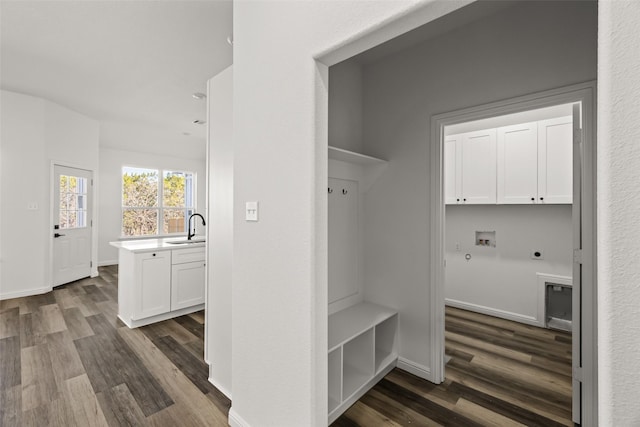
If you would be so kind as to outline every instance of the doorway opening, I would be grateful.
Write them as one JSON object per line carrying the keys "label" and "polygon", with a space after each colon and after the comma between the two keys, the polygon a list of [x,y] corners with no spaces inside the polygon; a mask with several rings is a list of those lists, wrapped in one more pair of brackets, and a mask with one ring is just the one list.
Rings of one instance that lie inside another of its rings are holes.
{"label": "doorway opening", "polygon": [[475,381],[484,398],[498,398],[522,408],[523,418],[541,416],[560,423],[572,423],[572,380],[571,293],[574,243],[572,222],[573,186],[573,104],[565,104],[444,126],[445,257],[446,263],[445,288],[446,380],[462,384]]}
{"label": "doorway opening", "polygon": [[[549,292],[562,292],[568,283],[571,288],[572,369],[567,371],[572,377],[572,422],[589,424],[593,411],[584,411],[581,402],[593,402],[595,398],[595,284],[593,179],[594,175],[594,83],[587,83],[455,112],[434,116],[432,122],[433,141],[440,141],[432,146],[433,232],[435,237],[433,249],[436,301],[434,309],[441,322],[434,332],[438,337],[435,345],[441,359],[438,381],[445,381],[445,303],[452,318],[459,317],[459,308],[539,327],[550,327],[547,316]],[[526,268],[531,267],[530,286],[514,278],[517,270]],[[491,180],[497,183],[494,193],[484,191]],[[553,138],[565,138],[565,145],[551,144]],[[529,115],[549,112],[557,117]],[[565,342],[568,337],[561,334],[553,338]],[[522,221],[520,228],[508,229]],[[518,260],[521,251],[525,255]]]}

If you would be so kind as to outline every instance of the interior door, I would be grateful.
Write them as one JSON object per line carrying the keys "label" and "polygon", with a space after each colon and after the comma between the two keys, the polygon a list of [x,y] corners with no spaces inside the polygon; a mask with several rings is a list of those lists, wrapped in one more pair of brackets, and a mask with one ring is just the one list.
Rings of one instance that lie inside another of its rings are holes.
{"label": "interior door", "polygon": [[52,220],[53,228],[53,287],[90,276],[91,272],[91,224],[92,176],[91,171],[62,166],[54,164],[53,207],[53,216]]}
{"label": "interior door", "polygon": [[572,281],[572,392],[572,411],[573,423],[581,424],[582,400],[582,273],[582,158],[583,153],[581,111],[581,104],[576,102],[573,106],[573,186],[573,198],[572,213],[574,257]]}

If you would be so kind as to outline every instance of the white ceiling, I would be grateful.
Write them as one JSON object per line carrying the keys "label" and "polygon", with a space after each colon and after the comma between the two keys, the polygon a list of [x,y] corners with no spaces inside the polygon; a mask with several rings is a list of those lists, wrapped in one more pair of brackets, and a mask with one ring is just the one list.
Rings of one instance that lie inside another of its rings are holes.
{"label": "white ceiling", "polygon": [[168,1],[97,1],[87,0],[65,1],[2,1],[0,7],[1,88],[47,99],[100,121],[100,146],[107,147],[172,154],[177,143],[185,157],[203,158],[205,151],[205,126],[192,124],[193,120],[206,118],[206,101],[192,99],[193,92],[206,92],[206,80],[232,64],[232,49],[226,40],[232,33],[232,0]]}

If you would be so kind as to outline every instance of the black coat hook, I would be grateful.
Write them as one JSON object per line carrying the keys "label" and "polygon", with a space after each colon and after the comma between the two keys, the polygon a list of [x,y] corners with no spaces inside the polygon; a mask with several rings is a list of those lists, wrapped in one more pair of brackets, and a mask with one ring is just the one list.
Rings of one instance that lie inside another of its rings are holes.
{"label": "black coat hook", "polygon": [[333,193],[333,189],[329,187],[328,189],[328,193],[330,194]]}
{"label": "black coat hook", "polygon": [[349,192],[345,189],[343,189],[342,192],[343,195],[345,195]]}

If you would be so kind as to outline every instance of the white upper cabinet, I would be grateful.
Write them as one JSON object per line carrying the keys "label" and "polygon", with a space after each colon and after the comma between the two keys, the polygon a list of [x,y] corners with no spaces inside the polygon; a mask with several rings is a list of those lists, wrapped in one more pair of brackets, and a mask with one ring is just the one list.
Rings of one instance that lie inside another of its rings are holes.
{"label": "white upper cabinet", "polygon": [[445,137],[444,148],[444,183],[445,187],[444,191],[446,204],[455,204],[461,201],[461,148],[461,135],[453,135],[451,136]]}
{"label": "white upper cabinet", "polygon": [[572,116],[539,121],[538,123],[538,201],[543,203],[566,204],[572,204],[573,186],[573,123]]}
{"label": "white upper cabinet", "polygon": [[573,133],[572,116],[563,117],[447,136],[444,142],[444,187],[446,204],[572,204],[572,139]]}
{"label": "white upper cabinet", "polygon": [[527,204],[534,203],[538,197],[538,129],[537,122],[521,124],[497,128],[497,204]]}
{"label": "white upper cabinet", "polygon": [[484,130],[449,136],[445,137],[445,177],[444,181],[445,189],[445,203],[450,204],[496,204],[496,129]]}

